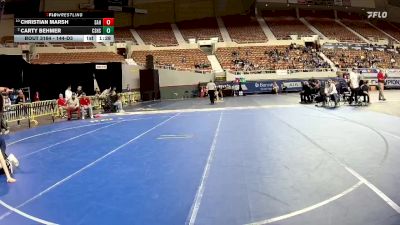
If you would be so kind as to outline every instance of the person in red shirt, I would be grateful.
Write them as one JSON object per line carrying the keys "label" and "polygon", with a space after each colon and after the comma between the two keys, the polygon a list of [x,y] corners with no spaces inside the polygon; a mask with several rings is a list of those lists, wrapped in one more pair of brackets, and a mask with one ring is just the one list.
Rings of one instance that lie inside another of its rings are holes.
{"label": "person in red shirt", "polygon": [[379,100],[386,101],[386,100],[384,96],[384,87],[385,81],[387,77],[383,72],[381,68],[377,76],[378,80],[379,97]]}
{"label": "person in red shirt", "polygon": [[57,103],[59,114],[63,119],[65,117],[65,113],[64,112],[67,108],[67,104],[66,100],[63,96],[63,94],[59,94],[59,98],[57,99]]}
{"label": "person in red shirt", "polygon": [[93,111],[90,98],[86,96],[85,92],[83,92],[80,99],[80,103],[82,115],[82,119],[84,119],[85,115],[85,113],[87,110],[90,117],[91,118],[93,118]]}

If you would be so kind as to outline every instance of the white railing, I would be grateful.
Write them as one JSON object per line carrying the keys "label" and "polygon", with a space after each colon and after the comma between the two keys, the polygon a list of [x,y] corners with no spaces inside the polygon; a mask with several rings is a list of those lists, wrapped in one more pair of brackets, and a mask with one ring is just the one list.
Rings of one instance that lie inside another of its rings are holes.
{"label": "white railing", "polygon": [[[183,71],[199,73],[204,74],[213,73],[216,72],[211,69],[199,69],[185,68],[181,68],[169,66],[163,65],[154,65],[154,69],[163,69],[179,71]],[[140,67],[145,68],[145,65],[143,64],[137,63]]]}
{"label": "white railing", "polygon": [[286,71],[287,75],[288,74],[303,72],[334,72],[334,69],[330,68],[314,68],[312,69],[293,69],[275,70],[261,70],[243,71],[239,71],[229,70],[230,73],[237,75],[260,74],[268,74],[281,73]]}

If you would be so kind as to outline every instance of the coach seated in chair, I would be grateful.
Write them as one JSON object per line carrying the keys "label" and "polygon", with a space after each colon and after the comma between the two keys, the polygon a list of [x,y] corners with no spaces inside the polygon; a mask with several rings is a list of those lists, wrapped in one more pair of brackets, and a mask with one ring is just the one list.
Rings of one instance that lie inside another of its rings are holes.
{"label": "coach seated in chair", "polygon": [[59,97],[57,100],[57,104],[59,116],[62,118],[65,118],[65,114],[64,112],[67,108],[67,102],[65,98],[63,97],[63,93],[62,95],[60,92]]}
{"label": "coach seated in chair", "polygon": [[311,78],[308,82],[311,88],[311,93],[314,94],[318,94],[320,92],[321,86],[321,82],[318,80],[314,78]]}
{"label": "coach seated in chair", "polygon": [[93,119],[93,110],[90,98],[86,96],[86,93],[84,92],[82,92],[80,100],[80,104],[82,116],[82,119],[84,119],[86,114],[87,111],[89,116],[89,117]]}
{"label": "coach seated in chair", "polygon": [[311,87],[309,83],[307,82],[309,81],[306,81],[302,82],[302,91],[300,93],[301,102],[299,103],[308,103],[312,102],[312,98],[311,93],[312,95],[311,88]]}
{"label": "coach seated in chair", "polygon": [[[334,106],[336,107],[338,103],[339,98],[335,83],[330,79],[329,79],[327,83],[325,85],[325,95],[330,98],[330,100],[334,102]],[[326,102],[326,99],[325,100]]]}
{"label": "coach seated in chair", "polygon": [[81,112],[79,103],[79,99],[77,98],[75,93],[73,93],[71,98],[67,100],[67,108],[68,120],[71,120],[72,113],[75,112],[78,114],[78,120],[81,116]]}
{"label": "coach seated in chair", "polygon": [[110,96],[112,101],[113,106],[113,110],[115,113],[115,111],[119,113],[124,112],[123,108],[122,107],[122,96],[117,94],[116,91],[112,91]]}
{"label": "coach seated in chair", "polygon": [[[317,107],[319,103],[322,103],[322,106],[325,106],[326,100],[326,94],[325,87],[327,84],[327,82],[321,82],[319,86],[319,90],[317,94],[316,95],[315,99],[314,99],[317,104],[316,105]],[[315,92],[315,89],[314,90]]]}
{"label": "coach seated in chair", "polygon": [[364,103],[369,104],[370,102],[369,89],[368,80],[364,80],[361,85],[360,87],[359,94],[361,97],[362,95],[364,99],[363,100]]}

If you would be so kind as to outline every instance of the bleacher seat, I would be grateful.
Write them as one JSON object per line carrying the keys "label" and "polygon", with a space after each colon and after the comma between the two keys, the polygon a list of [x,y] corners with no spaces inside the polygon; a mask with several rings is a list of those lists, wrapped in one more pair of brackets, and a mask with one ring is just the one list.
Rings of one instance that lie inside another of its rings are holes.
{"label": "bleacher seat", "polygon": [[266,17],[264,18],[267,23],[267,24],[277,39],[290,40],[290,35],[297,35],[300,37],[311,36],[315,34],[305,25],[298,19],[294,17]]}
{"label": "bleacher seat", "polygon": [[119,62],[123,62],[124,58],[120,55],[116,54],[112,52],[76,52],[72,53],[41,53],[36,55],[31,61],[32,64],[63,64],[84,63],[96,63]]}
{"label": "bleacher seat", "polygon": [[95,45],[91,42],[51,42],[53,43],[49,43],[54,47],[62,47],[66,49],[91,49],[95,48]]}
{"label": "bleacher seat", "polygon": [[165,23],[163,24],[158,24],[138,27],[136,30],[144,42],[148,45],[152,45],[161,47],[162,46],[174,46],[178,45],[178,43],[173,32],[170,24]]}
{"label": "bleacher seat", "polygon": [[137,43],[132,34],[129,28],[118,28],[116,27],[114,31],[114,36],[115,42],[123,42],[130,41],[134,44],[136,45]]}
{"label": "bleacher seat", "polygon": [[369,40],[376,41],[380,40],[381,39],[388,39],[390,38],[378,30],[376,29],[365,21],[353,20],[346,19],[341,22],[358,33],[364,37]]}
{"label": "bleacher seat", "polygon": [[223,17],[224,24],[227,29],[232,41],[239,43],[258,43],[267,42],[268,40],[259,24],[257,20],[248,16],[242,15],[237,15],[233,16],[227,16]]}
{"label": "bleacher seat", "polygon": [[399,42],[400,40],[400,29],[396,27],[390,23],[386,21],[381,20],[377,20],[373,22],[375,26],[376,26],[380,29],[387,33],[398,40]]}
{"label": "bleacher seat", "polygon": [[323,34],[330,39],[337,40],[343,42],[352,42],[359,43],[364,41],[360,39],[360,38],[332,19],[310,18],[306,18],[307,21],[318,30]]}
{"label": "bleacher seat", "polygon": [[177,24],[181,33],[186,41],[187,41],[192,38],[194,38],[198,40],[210,39],[211,38],[218,37],[220,42],[221,40],[222,42],[222,37],[217,22],[215,18],[204,18],[206,19],[202,19],[187,21],[178,22]]}
{"label": "bleacher seat", "polygon": [[207,71],[211,71],[211,67],[206,54],[199,49],[175,49],[173,50],[165,50],[143,51],[132,51],[132,58],[140,65],[144,66],[146,62],[146,55],[153,55],[154,59],[154,64],[156,67],[163,68],[181,70],[197,70],[196,65],[205,64],[203,65],[210,65],[203,70]]}

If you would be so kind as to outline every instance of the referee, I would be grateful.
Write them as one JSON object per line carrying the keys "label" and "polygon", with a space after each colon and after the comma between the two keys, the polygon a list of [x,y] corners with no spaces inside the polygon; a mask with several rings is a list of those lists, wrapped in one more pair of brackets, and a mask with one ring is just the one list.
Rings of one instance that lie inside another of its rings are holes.
{"label": "referee", "polygon": [[210,100],[211,104],[214,104],[215,98],[216,85],[211,79],[209,83],[207,83],[207,87],[206,85],[208,92],[208,93]]}

